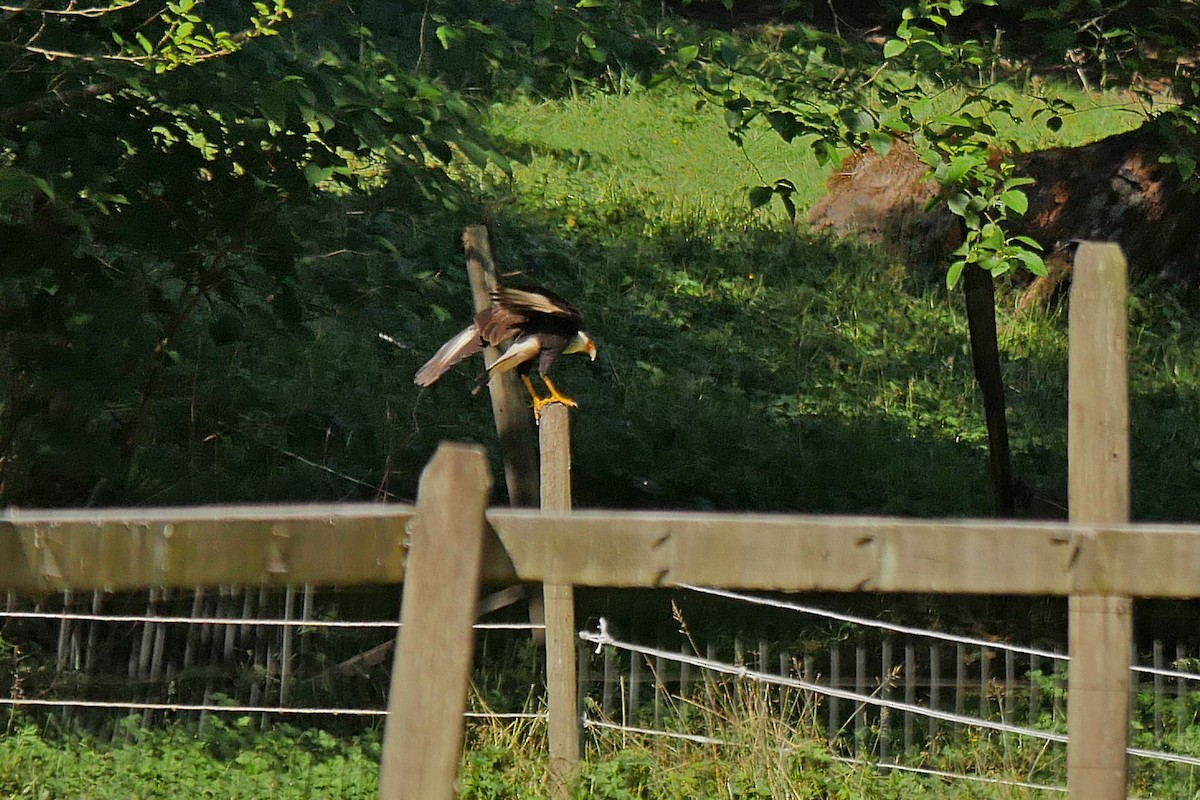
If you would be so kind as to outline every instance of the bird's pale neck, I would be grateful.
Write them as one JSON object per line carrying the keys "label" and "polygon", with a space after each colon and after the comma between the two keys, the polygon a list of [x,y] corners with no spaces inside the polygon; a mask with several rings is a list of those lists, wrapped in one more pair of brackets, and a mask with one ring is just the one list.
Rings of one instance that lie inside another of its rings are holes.
{"label": "bird's pale neck", "polygon": [[569,354],[583,352],[588,354],[591,360],[595,360],[597,352],[596,344],[592,338],[583,331],[579,331],[563,351],[565,354]]}

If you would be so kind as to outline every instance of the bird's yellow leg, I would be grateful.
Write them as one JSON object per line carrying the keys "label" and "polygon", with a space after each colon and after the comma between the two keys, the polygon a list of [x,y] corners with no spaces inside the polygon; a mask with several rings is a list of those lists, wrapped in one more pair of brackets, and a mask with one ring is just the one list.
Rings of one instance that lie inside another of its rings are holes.
{"label": "bird's yellow leg", "polygon": [[536,408],[541,399],[536,392],[534,388],[531,380],[528,375],[522,374],[520,377],[530,396]]}
{"label": "bird's yellow leg", "polygon": [[528,375],[523,374],[520,376],[531,398],[533,405],[533,409],[536,421],[540,420],[541,411],[547,405],[554,400],[547,398],[540,398],[533,386],[531,379]]}
{"label": "bird's yellow leg", "polygon": [[542,380],[550,391],[550,396],[542,401],[543,406],[556,402],[561,403],[569,407],[577,407],[578,405],[575,400],[560,393],[548,377],[542,375]]}

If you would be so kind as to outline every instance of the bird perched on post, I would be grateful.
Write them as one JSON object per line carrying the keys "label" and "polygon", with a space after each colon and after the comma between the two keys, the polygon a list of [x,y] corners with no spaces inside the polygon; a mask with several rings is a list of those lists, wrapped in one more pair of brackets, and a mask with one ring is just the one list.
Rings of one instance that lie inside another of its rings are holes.
{"label": "bird perched on post", "polygon": [[[503,353],[480,378],[475,391],[493,374],[516,370],[533,400],[535,418],[539,418],[544,407],[556,402],[573,407],[578,403],[557,390],[547,374],[560,354],[587,353],[594,362],[596,355],[596,344],[585,331],[583,317],[573,305],[553,292],[539,287],[499,287],[491,293],[492,304],[477,314],[472,324],[444,344],[415,375],[414,383],[427,388],[453,366],[487,346],[500,346],[509,341]],[[530,375],[535,361],[542,381],[550,392],[549,397],[541,398],[534,389]]]}

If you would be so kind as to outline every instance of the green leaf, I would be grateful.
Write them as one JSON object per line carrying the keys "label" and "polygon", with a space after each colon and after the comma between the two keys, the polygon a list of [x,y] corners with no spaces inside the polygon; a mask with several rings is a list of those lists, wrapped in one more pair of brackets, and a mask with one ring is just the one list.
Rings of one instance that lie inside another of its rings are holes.
{"label": "green leaf", "polygon": [[908,43],[900,39],[890,39],[884,44],[883,53],[884,58],[889,59],[894,58],[898,56],[908,49]]}
{"label": "green leaf", "polygon": [[1022,262],[1022,265],[1031,273],[1038,276],[1043,276],[1047,275],[1047,270],[1043,258],[1038,254],[1034,252],[1026,250],[1018,250],[1013,254],[1015,258]]}
{"label": "green leaf", "polygon": [[888,132],[876,130],[868,134],[868,139],[872,148],[881,156],[886,157],[890,150],[894,142],[893,136]]}
{"label": "green leaf", "polygon": [[797,136],[806,133],[803,123],[792,113],[776,111],[771,111],[766,114],[768,123],[784,141],[790,143]]}
{"label": "green leaf", "polygon": [[472,163],[481,168],[486,168],[492,159],[488,151],[475,142],[469,139],[463,138],[457,141],[457,145]]}
{"label": "green leaf", "polygon": [[534,21],[533,39],[532,44],[534,52],[542,52],[548,49],[553,42],[554,36],[554,27],[553,23],[549,17],[539,16]]}
{"label": "green leaf", "polygon": [[875,129],[876,126],[874,117],[865,110],[853,110],[847,109],[839,115],[843,123],[851,133],[861,133],[866,131]]}
{"label": "green leaf", "polygon": [[841,161],[841,155],[838,151],[835,145],[824,139],[815,139],[812,144],[815,157],[819,165],[824,166],[829,164],[840,165]]}
{"label": "green leaf", "polygon": [[307,164],[304,169],[304,174],[307,181],[310,186],[315,187],[320,183],[330,178],[333,173],[333,169],[329,167],[322,168],[315,164]]}
{"label": "green leaf", "polygon": [[980,158],[977,156],[960,156],[952,159],[948,165],[942,183],[947,186],[954,186],[961,182],[972,169],[980,163]]}
{"label": "green leaf", "polygon": [[960,217],[964,217],[970,198],[966,193],[959,193],[950,197],[947,201],[947,206],[951,212]]}
{"label": "green leaf", "polygon": [[1023,192],[1014,189],[1005,192],[1001,194],[1000,199],[1004,206],[1018,215],[1024,215],[1027,211],[1029,202],[1027,197]]}
{"label": "green leaf", "polygon": [[450,50],[454,43],[462,41],[465,37],[464,32],[448,25],[441,25],[436,28],[435,33],[444,50]]}
{"label": "green leaf", "polygon": [[1175,154],[1175,162],[1180,174],[1182,180],[1186,181],[1195,174],[1197,165],[1197,159],[1189,153],[1181,151]]}
{"label": "green leaf", "polygon": [[152,55],[154,51],[153,45],[145,35],[138,31],[135,38],[147,55]]}
{"label": "green leaf", "polygon": [[951,264],[947,272],[946,283],[948,289],[954,289],[961,278],[962,273],[967,265],[966,260],[958,260]]}
{"label": "green leaf", "polygon": [[1037,182],[1033,178],[1018,176],[1005,180],[1004,186],[1005,190],[1012,189],[1020,186],[1031,185]]}

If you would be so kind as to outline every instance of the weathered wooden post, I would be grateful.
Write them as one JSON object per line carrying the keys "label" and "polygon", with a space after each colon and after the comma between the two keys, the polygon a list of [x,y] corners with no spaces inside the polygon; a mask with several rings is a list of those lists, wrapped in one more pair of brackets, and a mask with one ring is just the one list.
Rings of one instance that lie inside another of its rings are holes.
{"label": "weathered wooden post", "polygon": [[381,761],[380,795],[383,800],[449,800],[456,796],[455,783],[462,754],[464,719],[474,642],[473,628],[486,524],[484,515],[492,482],[483,449],[475,446],[443,442],[421,476],[410,547],[405,569],[400,633],[396,648]]}
{"label": "weathered wooden post", "polygon": [[[1126,262],[1119,245],[1087,242],[1080,244],[1074,261],[1069,316],[1069,505],[1071,522],[1113,524],[1129,522],[1129,475],[1126,274]],[[1126,597],[1076,595],[1069,598],[1068,789],[1073,800],[1122,800],[1126,797],[1129,714],[1129,664],[1132,600]]]}
{"label": "weathered wooden post", "polygon": [[[567,797],[567,784],[579,763],[581,734],[576,669],[576,631],[573,586],[562,584],[546,584],[544,588],[546,631],[548,726],[551,770],[557,781],[555,796]],[[569,410],[566,406],[556,403],[544,408],[540,421],[541,479],[541,507],[544,512],[561,513],[571,511],[570,450]]]}
{"label": "weathered wooden post", "polygon": [[[539,504],[539,466],[533,428],[525,399],[526,395],[515,370],[492,377],[489,381],[489,391],[505,474],[505,480],[510,506],[536,508]],[[491,293],[500,285],[487,227],[483,225],[470,225],[464,231],[463,242],[475,313],[479,312],[491,305]],[[512,586],[485,598],[481,614],[528,597],[530,622],[534,627],[531,638],[538,647],[543,644],[543,633],[539,626],[544,623],[543,597],[524,586]],[[502,354],[498,348],[488,347],[484,353],[486,364],[491,365]]]}
{"label": "weathered wooden post", "polygon": [[[515,507],[537,507],[539,498],[538,462],[532,425],[527,408],[526,396],[516,372],[508,372],[493,376],[489,382],[489,392],[504,466],[506,485],[511,505]],[[463,241],[474,306],[476,314],[491,305],[490,294],[499,284],[486,226],[473,224],[465,229]],[[498,348],[490,347],[485,352],[485,361],[489,366],[501,355]]]}

